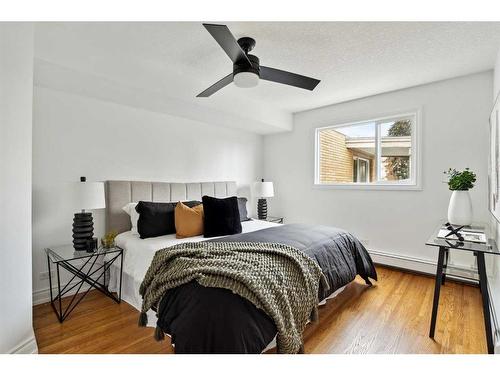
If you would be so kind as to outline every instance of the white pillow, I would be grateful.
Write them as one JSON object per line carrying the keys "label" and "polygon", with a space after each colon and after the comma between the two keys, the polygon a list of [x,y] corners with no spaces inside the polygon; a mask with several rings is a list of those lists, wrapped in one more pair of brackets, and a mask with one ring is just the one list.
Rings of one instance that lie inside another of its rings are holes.
{"label": "white pillow", "polygon": [[139,212],[138,214],[135,208],[138,203],[139,202],[132,202],[127,204],[121,209],[123,210],[130,216],[131,224],[132,227],[131,230],[132,233],[138,234],[137,225],[137,224],[139,217]]}

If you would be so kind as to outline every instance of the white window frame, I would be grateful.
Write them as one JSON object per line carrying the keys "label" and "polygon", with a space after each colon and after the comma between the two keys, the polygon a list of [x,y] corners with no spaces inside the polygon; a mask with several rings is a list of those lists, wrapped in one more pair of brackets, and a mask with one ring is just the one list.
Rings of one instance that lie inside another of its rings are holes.
{"label": "white window frame", "polygon": [[[357,177],[359,177],[359,160],[365,161],[367,164],[367,179],[370,179],[370,174],[371,162],[369,159],[357,156],[353,158],[358,161],[356,175],[357,173]],[[358,183],[360,182],[355,182]]]}
{"label": "white window frame", "polygon": [[[314,187],[330,189],[349,189],[372,190],[422,190],[421,181],[421,152],[422,148],[421,143],[421,109],[413,109],[415,110],[403,111],[393,114],[373,118],[369,118],[365,120],[348,122],[320,127],[314,128]],[[368,123],[375,123],[375,131],[376,151],[375,153],[376,181],[365,183],[320,183],[319,178],[319,159],[320,152],[319,135],[322,130],[357,125],[367,124]],[[410,179],[404,182],[398,181],[380,181],[381,162],[379,155],[381,154],[380,129],[381,124],[390,121],[394,121],[411,118],[413,123],[411,138],[411,148]]]}

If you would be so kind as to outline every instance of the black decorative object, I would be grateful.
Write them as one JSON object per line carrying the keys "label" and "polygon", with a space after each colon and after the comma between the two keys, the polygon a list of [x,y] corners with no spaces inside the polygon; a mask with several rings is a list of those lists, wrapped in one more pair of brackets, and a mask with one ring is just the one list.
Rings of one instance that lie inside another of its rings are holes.
{"label": "black decorative object", "polygon": [[464,228],[463,224],[462,226],[457,226],[456,228],[451,224],[448,222],[443,225],[450,231],[445,237],[447,238],[455,235],[456,235],[457,239],[462,242],[464,240],[463,236],[458,232]]}
{"label": "black decorative object", "polygon": [[260,65],[260,61],[258,57],[249,53],[256,45],[255,39],[248,37],[243,37],[236,40],[226,25],[208,24],[203,25],[229,57],[233,64],[233,71],[198,95],[196,97],[208,97],[233,82],[240,87],[252,87],[258,84],[259,79],[280,83],[312,91],[318,85],[320,81],[316,79],[293,73]]}
{"label": "black decorative object", "polygon": [[87,240],[86,252],[87,251],[88,253],[92,253],[96,251],[98,247],[98,241],[96,237],[91,238],[93,239]]}
{"label": "black decorative object", "polygon": [[267,218],[267,199],[263,198],[259,198],[258,201],[258,219],[261,220],[266,220]]}
{"label": "black decorative object", "polygon": [[87,242],[93,238],[93,222],[92,213],[88,212],[83,212],[81,213],[75,213],[73,221],[73,245],[75,250],[87,250]]}

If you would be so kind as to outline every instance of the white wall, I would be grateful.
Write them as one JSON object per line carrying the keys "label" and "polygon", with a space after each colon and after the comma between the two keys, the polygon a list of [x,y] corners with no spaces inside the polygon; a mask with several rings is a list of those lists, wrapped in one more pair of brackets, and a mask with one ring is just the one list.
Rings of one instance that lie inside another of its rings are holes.
{"label": "white wall", "polygon": [[37,350],[32,327],[31,242],[31,169],[33,70],[33,28],[32,24],[0,23],[0,213],[0,298],[1,302],[0,317],[0,353],[23,352],[32,352]]}
{"label": "white wall", "polygon": [[[360,238],[373,253],[385,255],[376,259],[395,262],[402,266],[422,266],[424,270],[431,270],[437,259],[437,250],[424,246],[425,242],[435,228],[446,219],[450,193],[443,181],[443,171],[449,167],[461,168],[470,167],[478,176],[477,186],[471,191],[474,210],[474,221],[489,222],[487,196],[488,117],[491,108],[492,72],[486,72],[388,93],[299,113],[294,117],[294,128],[293,132],[265,136],[264,145],[265,155],[264,178],[275,182],[275,197],[270,200],[270,213],[284,215],[286,222],[304,222],[324,224],[345,228]],[[422,168],[423,178],[421,191],[381,191],[326,189],[313,187],[314,171],[314,131],[316,127],[367,119],[408,110],[420,107],[422,114]],[[455,264],[470,264],[472,257],[454,257]],[[404,264],[400,258],[410,259],[415,262]]]}
{"label": "white wall", "polygon": [[[188,182],[233,180],[239,184],[239,195],[248,196],[250,183],[262,176],[262,136],[235,129],[231,129],[135,108],[45,88],[34,87],[33,151],[33,283],[35,303],[47,298],[48,282],[40,279],[40,273],[48,271],[43,250],[46,246],[71,243],[73,209],[64,196],[64,187],[66,182],[79,180],[79,176],[86,176],[91,181],[101,181],[109,179],[122,179],[176,182]],[[104,211],[94,211],[94,217],[97,237],[103,235]],[[255,205],[250,201],[249,209]]]}

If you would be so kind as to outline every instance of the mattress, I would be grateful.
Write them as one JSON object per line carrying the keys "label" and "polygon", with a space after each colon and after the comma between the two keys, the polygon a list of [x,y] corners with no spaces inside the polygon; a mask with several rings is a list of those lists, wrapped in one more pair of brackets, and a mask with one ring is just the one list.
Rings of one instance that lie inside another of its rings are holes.
{"label": "mattress", "polygon": [[[139,288],[153,258],[156,251],[168,247],[185,242],[196,242],[208,240],[202,236],[198,236],[180,239],[177,239],[174,234],[145,239],[140,239],[139,234],[128,231],[120,234],[116,237],[115,242],[117,246],[121,247],[124,251],[122,283],[122,299],[140,311],[142,303],[142,299],[139,293]],[[242,222],[242,233],[248,233],[263,229],[282,225],[260,220],[250,220]],[[114,292],[118,292],[119,288],[119,266],[114,264],[110,268],[109,289]],[[155,327],[157,319],[155,313],[150,311],[148,314],[148,326]],[[213,237],[212,239],[221,237]]]}

